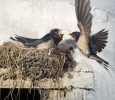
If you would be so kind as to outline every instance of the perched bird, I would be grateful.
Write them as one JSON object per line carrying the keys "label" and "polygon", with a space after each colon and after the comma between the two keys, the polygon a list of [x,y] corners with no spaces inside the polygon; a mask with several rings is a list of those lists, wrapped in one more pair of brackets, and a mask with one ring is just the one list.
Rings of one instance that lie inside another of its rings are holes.
{"label": "perched bird", "polygon": [[34,47],[38,49],[46,49],[54,47],[56,47],[61,40],[63,40],[63,35],[65,34],[61,34],[61,31],[63,30],[57,29],[52,29],[51,31],[41,38],[39,39],[33,39],[29,38],[16,35],[16,37],[14,38],[11,37],[9,38],[16,42],[19,46],[28,47]]}
{"label": "perched bird", "polygon": [[88,58],[96,60],[98,63],[102,65],[102,67],[104,67],[107,72],[109,72],[108,67],[110,67],[108,62],[96,55],[98,53],[96,52],[101,52],[103,48],[104,49],[105,48],[107,41],[108,35],[108,31],[105,31],[104,29],[100,31],[93,35],[91,35],[92,18],[92,14],[89,12],[91,11],[90,0],[75,0],[75,6],[76,14],[78,22],[78,27],[80,31],[81,32],[74,31],[76,32],[73,32],[70,34],[72,38],[74,38],[77,43],[78,48],[82,51],[82,53],[88,57]]}

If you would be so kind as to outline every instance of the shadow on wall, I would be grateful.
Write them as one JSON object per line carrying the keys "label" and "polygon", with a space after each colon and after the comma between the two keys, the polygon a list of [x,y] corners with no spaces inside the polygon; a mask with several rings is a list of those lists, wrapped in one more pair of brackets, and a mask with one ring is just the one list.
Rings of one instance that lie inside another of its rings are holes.
{"label": "shadow on wall", "polygon": [[0,91],[1,95],[0,93],[1,97],[0,95],[0,100],[40,100],[40,95],[38,89],[12,89],[6,88],[8,89],[4,88],[6,89],[1,89],[1,93]]}

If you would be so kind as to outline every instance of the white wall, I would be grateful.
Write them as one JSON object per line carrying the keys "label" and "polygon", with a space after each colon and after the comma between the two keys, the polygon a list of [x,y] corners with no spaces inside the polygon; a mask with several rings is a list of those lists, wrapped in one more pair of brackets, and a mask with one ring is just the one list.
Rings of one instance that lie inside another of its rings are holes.
{"label": "white wall", "polygon": [[[64,29],[65,35],[64,39],[66,39],[70,38],[67,34],[73,31],[78,30],[77,26],[77,22],[75,14],[74,5],[74,0],[0,0],[0,43],[1,45],[4,41],[8,41],[10,36],[16,36],[13,34],[17,34],[23,36],[34,38],[39,38],[41,37],[52,29],[55,28],[59,28]],[[93,19],[92,33],[95,33],[104,28],[105,28],[109,31],[109,35],[107,47],[99,55],[106,60],[109,61],[113,68],[115,69],[115,32],[114,34],[115,28],[115,14],[114,10],[115,8],[114,3],[115,5],[115,0],[91,0],[92,9]],[[76,59],[85,59],[86,63],[87,63],[91,64],[94,69],[95,73],[95,88],[96,90],[92,98],[89,97],[92,100],[111,100],[115,99],[115,86],[114,88],[115,80],[115,75],[113,71],[111,69],[110,71],[112,74],[113,78],[100,67],[95,61],[89,60],[83,57],[79,57],[78,50],[76,50],[76,56],[75,54]],[[86,99],[89,100],[88,98]]]}

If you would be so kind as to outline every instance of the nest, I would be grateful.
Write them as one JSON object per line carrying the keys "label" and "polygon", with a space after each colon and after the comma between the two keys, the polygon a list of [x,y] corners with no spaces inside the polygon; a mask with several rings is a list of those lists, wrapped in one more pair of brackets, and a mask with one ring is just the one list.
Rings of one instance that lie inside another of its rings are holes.
{"label": "nest", "polygon": [[53,48],[42,50],[38,50],[34,48],[25,48],[19,47],[15,44],[11,42],[7,42],[0,46],[0,68],[6,68],[10,70],[9,73],[0,75],[0,77],[4,77],[4,80],[11,79],[15,80],[16,79],[21,79],[25,80],[28,77],[32,79],[33,81],[36,80],[40,81],[38,80],[45,78],[56,79],[60,77],[63,77],[64,73],[68,71],[73,71],[76,65],[76,61],[73,59],[70,48]]}

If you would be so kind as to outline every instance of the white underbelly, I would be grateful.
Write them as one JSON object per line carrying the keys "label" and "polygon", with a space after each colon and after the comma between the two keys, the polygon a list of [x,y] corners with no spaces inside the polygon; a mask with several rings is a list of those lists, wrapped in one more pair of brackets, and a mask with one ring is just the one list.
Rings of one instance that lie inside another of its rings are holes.
{"label": "white underbelly", "polygon": [[83,53],[87,55],[88,53],[89,55],[89,49],[88,44],[86,40],[84,35],[81,35],[78,40],[77,43],[78,48],[81,50],[82,50]]}
{"label": "white underbelly", "polygon": [[51,40],[50,40],[46,42],[44,42],[38,45],[37,48],[38,49],[46,49],[54,47],[54,43],[52,38]]}

